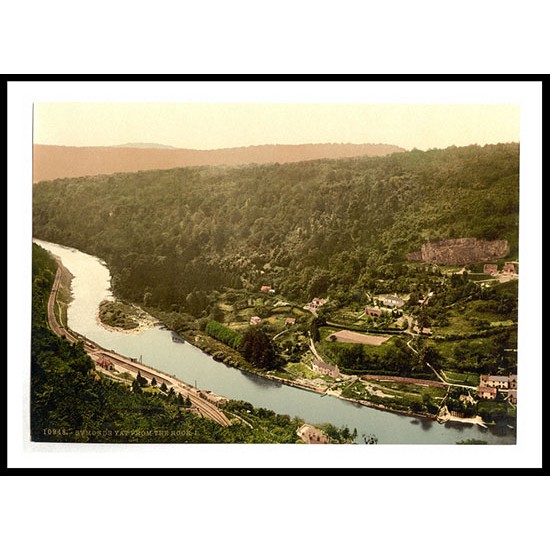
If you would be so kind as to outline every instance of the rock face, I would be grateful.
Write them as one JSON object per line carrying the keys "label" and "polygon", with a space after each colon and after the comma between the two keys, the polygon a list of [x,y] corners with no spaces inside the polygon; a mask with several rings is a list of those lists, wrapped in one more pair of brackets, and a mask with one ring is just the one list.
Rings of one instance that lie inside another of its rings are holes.
{"label": "rock face", "polygon": [[507,240],[496,240],[490,241],[473,238],[459,238],[426,243],[422,246],[420,251],[410,253],[406,256],[409,260],[424,261],[422,262],[444,265],[457,265],[489,261],[493,261],[506,256],[509,252],[509,245]]}

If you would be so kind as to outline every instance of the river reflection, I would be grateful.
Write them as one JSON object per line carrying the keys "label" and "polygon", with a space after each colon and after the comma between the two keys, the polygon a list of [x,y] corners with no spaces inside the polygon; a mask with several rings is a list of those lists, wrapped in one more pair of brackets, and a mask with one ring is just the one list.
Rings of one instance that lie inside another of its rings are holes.
{"label": "river reflection", "polygon": [[282,387],[284,385],[280,382],[275,380],[265,378],[254,373],[247,372],[245,371],[241,371],[241,374],[251,382],[261,388],[269,388],[273,389]]}
{"label": "river reflection", "polygon": [[428,419],[423,418],[421,419],[420,420],[420,425],[422,429],[422,430],[426,431],[431,429],[433,426],[434,422]]}

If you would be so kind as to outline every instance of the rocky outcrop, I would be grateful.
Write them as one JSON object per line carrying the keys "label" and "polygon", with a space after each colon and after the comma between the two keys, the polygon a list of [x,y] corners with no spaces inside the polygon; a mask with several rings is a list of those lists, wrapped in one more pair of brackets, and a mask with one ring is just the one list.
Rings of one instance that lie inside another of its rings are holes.
{"label": "rocky outcrop", "polygon": [[459,238],[425,243],[422,247],[420,251],[412,252],[407,255],[408,259],[414,261],[422,261],[428,263],[444,265],[458,265],[496,260],[505,257],[509,252],[509,245],[507,240],[496,240],[490,241],[473,238]]}

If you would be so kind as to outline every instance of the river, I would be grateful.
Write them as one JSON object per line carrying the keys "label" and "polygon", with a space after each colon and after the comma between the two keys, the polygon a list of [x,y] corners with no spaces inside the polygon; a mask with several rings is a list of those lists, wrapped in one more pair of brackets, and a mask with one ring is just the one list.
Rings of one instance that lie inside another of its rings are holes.
{"label": "river", "polygon": [[141,358],[143,363],[205,390],[234,399],[248,401],[256,407],[265,407],[278,413],[298,416],[311,423],[329,422],[339,427],[347,426],[352,432],[355,427],[358,434],[357,443],[363,443],[362,434],[375,434],[380,444],[453,444],[461,440],[471,438],[483,440],[490,444],[515,444],[515,433],[508,428],[490,429],[453,422],[442,424],[426,419],[416,419],[403,415],[372,409],[331,396],[325,396],[292,387],[232,368],[218,362],[191,344],[172,341],[173,332],[158,326],[150,327],[139,333],[113,332],[102,327],[96,319],[100,301],[113,297],[110,288],[110,273],[104,262],[97,258],[67,247],[34,239],[36,243],[60,258],[62,262],[73,275],[72,286],[73,299],[68,307],[68,321],[69,327],[106,348],[130,357]]}

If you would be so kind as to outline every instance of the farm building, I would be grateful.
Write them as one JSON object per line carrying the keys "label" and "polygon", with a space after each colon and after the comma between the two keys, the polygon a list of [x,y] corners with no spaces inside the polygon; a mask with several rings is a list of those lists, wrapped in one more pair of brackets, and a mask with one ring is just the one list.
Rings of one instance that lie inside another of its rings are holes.
{"label": "farm building", "polygon": [[392,295],[387,295],[379,297],[379,301],[383,303],[385,306],[392,307],[396,307],[401,308],[404,304],[404,300],[396,296]]}
{"label": "farm building", "polygon": [[480,386],[491,387],[502,389],[506,389],[510,388],[511,379],[513,376],[513,382],[515,387],[517,388],[517,375],[506,376],[486,375],[480,375]]}
{"label": "farm building", "polygon": [[333,378],[337,378],[340,374],[338,367],[326,363],[320,360],[316,359],[313,362],[312,369],[317,372],[333,377]]}
{"label": "farm building", "polygon": [[113,370],[113,364],[111,360],[107,358],[103,355],[100,355],[96,361],[96,364],[100,367],[107,370]]}
{"label": "farm building", "polygon": [[372,316],[381,317],[383,311],[379,308],[373,307],[367,307],[364,309],[364,313],[369,316]]}
{"label": "farm building", "polygon": [[325,433],[311,425],[307,424],[303,424],[296,432],[299,437],[307,444],[325,444],[329,442],[328,437]]}
{"label": "farm building", "polygon": [[495,399],[497,394],[497,389],[494,387],[488,387],[480,386],[477,390],[477,396],[483,399]]}

